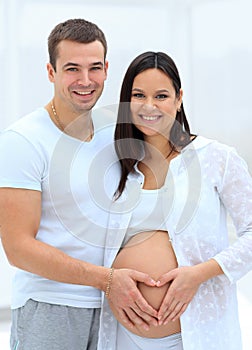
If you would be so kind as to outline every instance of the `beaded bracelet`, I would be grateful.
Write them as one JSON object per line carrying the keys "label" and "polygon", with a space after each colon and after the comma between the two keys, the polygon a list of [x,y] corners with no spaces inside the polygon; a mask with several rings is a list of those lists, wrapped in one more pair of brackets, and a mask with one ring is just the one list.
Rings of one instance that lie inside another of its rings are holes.
{"label": "beaded bracelet", "polygon": [[108,279],[108,280],[105,292],[105,296],[108,298],[110,293],[111,287],[113,276],[114,268],[110,268]]}

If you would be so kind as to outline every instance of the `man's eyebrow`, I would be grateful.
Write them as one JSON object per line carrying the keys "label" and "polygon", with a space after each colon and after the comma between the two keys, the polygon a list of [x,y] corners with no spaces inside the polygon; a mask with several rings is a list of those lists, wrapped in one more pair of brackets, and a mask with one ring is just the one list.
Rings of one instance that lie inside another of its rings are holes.
{"label": "man's eyebrow", "polygon": [[75,67],[79,67],[80,65],[76,63],[71,62],[68,62],[62,66],[64,67],[62,68],[66,68],[70,66],[73,67],[74,66]]}
{"label": "man's eyebrow", "polygon": [[102,66],[103,68],[104,64],[104,63],[100,61],[96,62],[94,62],[89,66]]}
{"label": "man's eyebrow", "polygon": [[[67,63],[63,65],[63,67],[64,69],[71,66],[72,67],[81,67],[81,65],[73,62],[67,62]],[[104,63],[100,61],[96,61],[98,62],[94,62],[90,64],[91,67],[95,66],[99,66],[104,67]]]}

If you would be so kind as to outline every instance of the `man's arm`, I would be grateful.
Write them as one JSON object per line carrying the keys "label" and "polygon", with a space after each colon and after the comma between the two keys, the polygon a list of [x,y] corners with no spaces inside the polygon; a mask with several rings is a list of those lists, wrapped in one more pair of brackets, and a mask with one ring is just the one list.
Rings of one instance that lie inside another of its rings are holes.
{"label": "man's arm", "polygon": [[[101,266],[97,266],[81,260],[72,258],[60,250],[43,242],[36,240],[36,235],[38,231],[41,217],[41,192],[32,190],[7,188],[0,188],[0,232],[3,246],[8,259],[11,264],[21,269],[41,276],[51,280],[67,283],[92,286],[105,292],[108,283],[109,269]],[[129,325],[136,323],[145,326],[147,322],[154,323],[157,313],[144,299],[136,287],[137,280],[143,282],[149,285],[155,284],[148,275],[132,270],[117,270],[113,280],[114,287],[118,286],[123,284],[124,288],[118,288],[118,294],[111,293],[115,304],[119,311],[128,314],[127,310],[135,310],[134,314],[131,313],[125,320]],[[138,304],[136,306],[136,300],[138,300]]]}
{"label": "man's arm", "polygon": [[91,285],[102,290],[105,289],[107,272],[104,269],[73,258],[58,249],[37,240],[36,235],[39,227],[41,214],[41,193],[37,191],[21,189],[2,188],[0,191],[0,229],[3,246],[7,257],[10,263],[19,268],[55,281],[66,283]]}

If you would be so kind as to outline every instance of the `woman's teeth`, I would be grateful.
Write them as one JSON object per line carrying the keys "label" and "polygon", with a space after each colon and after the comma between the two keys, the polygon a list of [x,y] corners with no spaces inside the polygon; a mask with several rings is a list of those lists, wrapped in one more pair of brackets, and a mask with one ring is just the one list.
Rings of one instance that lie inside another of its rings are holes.
{"label": "woman's teeth", "polygon": [[158,119],[160,117],[158,116],[149,116],[141,115],[141,118],[148,121],[153,121]]}

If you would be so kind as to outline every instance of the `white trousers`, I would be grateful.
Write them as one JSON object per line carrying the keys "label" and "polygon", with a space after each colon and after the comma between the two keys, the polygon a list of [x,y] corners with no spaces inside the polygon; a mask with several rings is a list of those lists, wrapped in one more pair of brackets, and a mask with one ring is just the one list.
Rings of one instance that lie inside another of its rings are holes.
{"label": "white trousers", "polygon": [[163,349],[170,350],[183,350],[182,340],[181,333],[177,333],[166,337],[160,338],[144,338],[134,334],[129,331],[119,323],[118,324],[116,348],[116,349],[121,350],[165,350]]}

